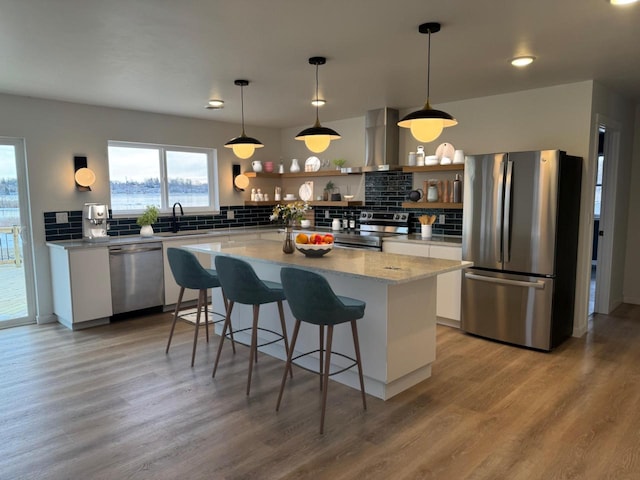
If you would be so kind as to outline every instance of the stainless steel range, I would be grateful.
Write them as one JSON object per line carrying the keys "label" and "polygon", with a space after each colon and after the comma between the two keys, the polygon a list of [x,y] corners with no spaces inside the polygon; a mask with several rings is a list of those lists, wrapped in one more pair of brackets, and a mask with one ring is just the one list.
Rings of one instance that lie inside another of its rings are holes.
{"label": "stainless steel range", "polygon": [[409,213],[403,212],[361,211],[359,219],[359,228],[352,230],[342,230],[338,232],[334,232],[334,243],[336,247],[343,248],[350,248],[365,249],[381,251],[383,238],[396,235],[408,234],[409,230]]}

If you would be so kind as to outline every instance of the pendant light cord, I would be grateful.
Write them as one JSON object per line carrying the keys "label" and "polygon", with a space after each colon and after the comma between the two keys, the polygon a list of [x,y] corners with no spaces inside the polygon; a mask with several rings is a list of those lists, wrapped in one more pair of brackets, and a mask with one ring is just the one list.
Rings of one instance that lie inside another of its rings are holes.
{"label": "pendant light cord", "polygon": [[241,84],[241,111],[242,131],[242,136],[244,137],[246,136],[245,132],[244,123],[244,108],[243,91],[243,87]]}
{"label": "pendant light cord", "polygon": [[429,28],[428,33],[428,55],[427,64],[428,68],[427,73],[427,105],[431,104],[429,100],[430,96],[430,58],[431,60],[430,45],[431,31]]}
{"label": "pendant light cord", "polygon": [[316,124],[319,124],[319,110],[318,93],[319,87],[318,89],[319,81],[319,76],[318,72],[319,66],[316,62],[316,90],[315,101],[316,99]]}

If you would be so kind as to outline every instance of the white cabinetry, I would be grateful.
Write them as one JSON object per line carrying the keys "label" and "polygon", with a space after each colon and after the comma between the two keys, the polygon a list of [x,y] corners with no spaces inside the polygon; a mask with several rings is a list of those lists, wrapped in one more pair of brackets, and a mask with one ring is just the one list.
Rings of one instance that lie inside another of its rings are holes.
{"label": "white cabinetry", "polygon": [[[461,270],[449,273],[438,275],[437,280],[437,321],[442,324],[459,327],[461,304]],[[461,247],[457,246],[452,246],[416,243],[410,243],[384,240],[383,243],[383,252],[453,260],[462,260]]]}
{"label": "white cabinetry", "polygon": [[52,282],[54,312],[57,316],[59,322],[71,329],[76,329],[109,323],[109,318],[112,314],[111,290],[108,247],[68,249],[57,247],[49,247]]}

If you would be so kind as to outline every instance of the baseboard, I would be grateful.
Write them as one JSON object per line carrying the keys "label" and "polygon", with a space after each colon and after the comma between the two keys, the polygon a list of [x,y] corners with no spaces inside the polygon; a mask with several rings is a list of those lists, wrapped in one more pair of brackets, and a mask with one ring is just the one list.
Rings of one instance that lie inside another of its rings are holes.
{"label": "baseboard", "polygon": [[623,303],[638,305],[640,305],[640,297],[625,297],[627,296],[623,297]]}
{"label": "baseboard", "polygon": [[42,315],[36,316],[36,320],[37,324],[41,324],[54,323],[58,322],[58,318],[57,315],[53,314],[48,314],[50,315]]}
{"label": "baseboard", "polygon": [[444,317],[437,316],[436,321],[439,324],[447,326],[456,328],[460,328],[460,321]]}

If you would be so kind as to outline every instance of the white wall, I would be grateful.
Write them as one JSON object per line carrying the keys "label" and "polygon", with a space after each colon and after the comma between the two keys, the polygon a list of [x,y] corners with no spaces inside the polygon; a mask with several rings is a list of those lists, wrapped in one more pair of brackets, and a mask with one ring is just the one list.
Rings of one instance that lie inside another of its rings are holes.
{"label": "white wall", "polygon": [[[45,245],[43,211],[80,210],[85,202],[109,203],[109,186],[107,156],[107,140],[115,140],[216,148],[218,153],[221,205],[241,204],[244,198],[232,189],[231,163],[241,163],[244,170],[249,168],[250,160],[238,161],[229,149],[223,148],[224,143],[239,134],[241,129],[239,125],[165,115],[91,106],[0,94],[0,135],[25,138],[30,193],[37,296],[37,313],[39,321],[49,319],[53,311],[50,282],[48,253]],[[280,132],[274,129],[250,127],[251,135],[261,140],[266,146],[253,157],[261,159],[278,159],[280,150]],[[97,180],[91,192],[79,192],[75,189],[73,155],[86,155],[88,164],[96,172]]]}
{"label": "white wall", "polygon": [[630,192],[627,219],[628,223],[625,262],[625,268],[623,294],[625,302],[630,303],[640,304],[640,104],[635,107],[635,124],[632,163],[630,178]]}
{"label": "white wall", "polygon": [[[629,202],[635,119],[635,108],[632,102],[597,82],[594,83],[592,110],[592,140],[590,164],[591,169],[586,177],[590,190],[586,192],[589,196],[587,201],[593,206],[595,180],[597,163],[598,121],[604,121],[607,127],[614,125],[620,128],[620,141],[617,159],[606,159],[606,174],[615,172],[615,178],[606,180],[607,188],[612,188],[611,192],[605,192],[607,202],[604,206],[606,216],[613,214],[614,231],[605,231],[605,236],[609,236],[612,245],[611,270],[611,282],[607,310],[612,310],[623,302],[625,259],[627,241]],[[609,165],[609,161],[617,161],[617,165]],[[604,229],[602,220],[599,229]]]}

